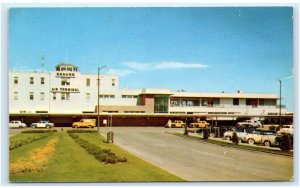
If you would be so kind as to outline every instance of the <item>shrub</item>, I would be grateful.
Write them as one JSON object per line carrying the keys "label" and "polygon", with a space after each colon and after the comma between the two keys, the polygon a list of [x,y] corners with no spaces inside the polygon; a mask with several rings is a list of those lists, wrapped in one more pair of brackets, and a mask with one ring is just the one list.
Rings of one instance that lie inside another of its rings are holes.
{"label": "shrub", "polygon": [[9,148],[9,150],[13,150],[14,149],[22,146],[33,142],[36,141],[49,137],[51,135],[52,135],[53,132],[46,132],[42,134],[41,134],[37,137],[28,137],[25,139],[20,140],[16,141],[10,141]]}
{"label": "shrub", "polygon": [[280,137],[279,136],[278,142],[279,140],[279,146],[281,150],[286,151],[290,151],[288,150],[292,149],[292,139],[290,135],[286,133],[282,133],[284,134]]}
{"label": "shrub", "polygon": [[239,143],[239,139],[236,132],[234,131],[231,139],[234,144],[238,144]]}
{"label": "shrub", "polygon": [[67,133],[98,133],[98,131],[96,130],[85,130],[79,129],[76,129],[72,130],[67,130]]}
{"label": "shrub", "polygon": [[208,139],[209,135],[209,133],[207,129],[203,129],[203,139]]}
{"label": "shrub", "polygon": [[56,130],[23,130],[25,131],[21,131],[21,133],[51,133],[49,132],[53,133],[58,131]]}
{"label": "shrub", "polygon": [[98,146],[94,144],[92,144],[76,135],[72,133],[69,133],[69,136],[73,139],[74,139],[76,143],[77,143],[83,148],[90,154],[94,156],[98,161],[103,162],[106,164],[113,164],[119,162],[127,162],[127,160],[125,157],[121,157],[117,156],[109,149],[103,149]]}

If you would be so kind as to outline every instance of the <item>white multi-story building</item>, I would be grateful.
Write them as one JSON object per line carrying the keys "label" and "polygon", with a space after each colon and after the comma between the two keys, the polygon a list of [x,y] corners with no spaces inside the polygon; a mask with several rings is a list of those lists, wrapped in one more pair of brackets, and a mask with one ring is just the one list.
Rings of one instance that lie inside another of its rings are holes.
{"label": "white multi-story building", "polygon": [[[100,92],[99,96],[100,100],[100,112],[124,114],[138,113],[151,114],[184,114],[207,115],[213,114],[230,115],[278,115],[279,111],[277,104],[277,94],[269,94],[247,93],[240,92],[234,93],[211,93],[189,92],[173,92],[168,89],[143,89],[135,90],[119,88],[119,75],[100,75]],[[9,114],[92,114],[97,112],[98,74],[82,74],[76,66],[62,63],[56,66],[55,71],[45,72],[38,71],[32,72],[9,71]],[[282,107],[282,114],[286,113],[286,109]]]}

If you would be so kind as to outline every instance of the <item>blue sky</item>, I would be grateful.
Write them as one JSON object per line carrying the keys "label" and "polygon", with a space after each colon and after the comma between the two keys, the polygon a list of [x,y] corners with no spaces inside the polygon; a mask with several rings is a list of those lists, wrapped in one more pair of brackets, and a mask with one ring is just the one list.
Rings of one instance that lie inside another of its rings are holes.
{"label": "blue sky", "polygon": [[286,7],[266,7],[202,8],[50,8],[19,8],[10,10],[9,21],[9,47],[10,69],[41,69],[41,55],[45,57],[45,69],[52,71],[58,62],[65,61],[77,65],[83,73],[96,73],[98,66],[108,65],[110,69],[102,70],[103,73],[118,73],[121,77],[121,88],[128,87],[133,89],[148,88],[169,88],[174,91],[180,90],[204,92],[235,92],[240,89],[245,92],[266,93],[275,93],[279,95],[279,84],[277,79],[283,79],[283,103],[287,106],[289,111],[293,111],[293,79],[285,79],[293,74],[293,39],[292,8]]}

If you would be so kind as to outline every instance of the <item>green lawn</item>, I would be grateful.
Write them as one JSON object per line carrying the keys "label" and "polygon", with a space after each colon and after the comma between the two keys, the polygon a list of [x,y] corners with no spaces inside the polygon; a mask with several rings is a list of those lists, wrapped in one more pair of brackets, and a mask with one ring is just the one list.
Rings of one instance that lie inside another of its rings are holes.
{"label": "green lawn", "polygon": [[102,163],[97,160],[93,156],[89,154],[82,148],[65,132],[58,132],[60,133],[55,133],[49,137],[23,146],[10,151],[10,158],[11,162],[15,161],[25,156],[29,156],[31,151],[35,148],[40,148],[46,145],[47,142],[55,137],[59,137],[59,141],[56,145],[56,149],[54,155],[50,161],[46,166],[46,170],[36,173],[10,174],[10,181],[13,182],[148,182],[181,181],[185,181],[178,177],[163,170],[119,148],[112,144],[103,143],[104,138],[99,135],[84,133],[77,134],[82,138],[90,142],[98,145],[102,148],[107,148],[112,150],[116,155],[127,158],[128,162],[126,163],[108,164]]}

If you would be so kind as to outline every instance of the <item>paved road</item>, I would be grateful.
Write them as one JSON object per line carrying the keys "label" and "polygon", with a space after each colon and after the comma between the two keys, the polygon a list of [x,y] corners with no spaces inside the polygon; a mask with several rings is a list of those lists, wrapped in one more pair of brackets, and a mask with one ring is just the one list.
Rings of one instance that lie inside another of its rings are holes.
{"label": "paved road", "polygon": [[[115,134],[115,143],[123,148],[153,164],[162,168],[188,181],[275,181],[288,181],[292,179],[293,173],[293,158],[265,153],[242,150],[211,144],[183,138],[165,133],[165,131],[177,131],[181,129],[170,129],[151,127],[116,127],[112,128]],[[19,134],[22,129],[10,129],[10,135]],[[101,127],[99,132],[104,133],[109,129]],[[61,128],[56,127],[54,128],[60,130]],[[64,128],[64,130],[69,129],[73,128]]]}
{"label": "paved road", "polygon": [[[148,127],[144,128],[128,127],[113,128],[115,135],[115,143],[127,150],[164,169],[184,179],[191,181],[271,181],[275,180],[280,181],[288,181],[292,179],[293,173],[293,158],[265,153],[241,150],[207,143],[201,143],[197,141],[186,139],[165,133],[165,131],[174,131],[177,129],[171,129]],[[102,133],[106,131],[102,128]]]}

